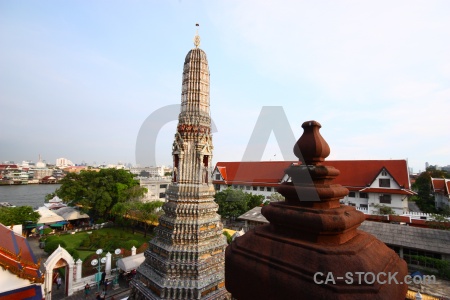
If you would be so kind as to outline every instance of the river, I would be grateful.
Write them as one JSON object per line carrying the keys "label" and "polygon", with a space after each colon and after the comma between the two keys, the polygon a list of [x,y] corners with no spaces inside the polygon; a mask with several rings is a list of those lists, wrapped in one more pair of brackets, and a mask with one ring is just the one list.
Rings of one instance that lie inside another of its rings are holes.
{"label": "river", "polygon": [[58,184],[29,184],[27,185],[4,185],[0,186],[0,202],[8,202],[13,205],[18,206],[31,206],[32,208],[36,208],[44,205],[46,195],[52,193],[62,185]]}

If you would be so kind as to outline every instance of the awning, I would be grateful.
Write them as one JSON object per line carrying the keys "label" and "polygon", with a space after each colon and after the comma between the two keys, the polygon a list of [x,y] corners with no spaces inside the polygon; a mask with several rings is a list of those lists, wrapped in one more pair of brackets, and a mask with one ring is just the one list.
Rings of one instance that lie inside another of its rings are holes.
{"label": "awning", "polygon": [[60,216],[65,220],[71,220],[84,219],[89,218],[89,215],[86,214],[81,212],[77,209],[73,207],[64,207],[53,211]]}
{"label": "awning", "polygon": [[145,260],[144,253],[142,253],[135,255],[126,257],[118,260],[117,263],[117,267],[126,272],[129,272],[133,270],[138,268],[144,261]]}
{"label": "awning", "polygon": [[65,225],[58,223],[54,223],[56,224],[50,224],[49,226],[53,228],[59,228],[64,226]]}
{"label": "awning", "polygon": [[25,224],[25,229],[28,229],[35,228],[45,225],[43,224],[27,224],[26,226]]}
{"label": "awning", "polygon": [[47,208],[43,207],[39,207],[38,210],[36,210],[41,216],[41,217],[38,221],[38,223],[54,223],[60,221],[64,221],[64,218],[52,211]]}

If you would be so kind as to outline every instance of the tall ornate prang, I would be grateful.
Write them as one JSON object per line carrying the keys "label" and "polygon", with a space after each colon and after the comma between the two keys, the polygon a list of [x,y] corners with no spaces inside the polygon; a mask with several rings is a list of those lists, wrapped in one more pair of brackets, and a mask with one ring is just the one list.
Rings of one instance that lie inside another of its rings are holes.
{"label": "tall ornate prang", "polygon": [[215,190],[210,179],[213,150],[209,101],[209,69],[205,52],[199,48],[200,39],[197,33],[194,40],[195,48],[190,51],[185,58],[182,83],[181,110],[172,150],[174,171],[172,181],[166,193],[167,201],[163,207],[165,214],[159,218],[159,224],[155,230],[155,235],[145,253],[146,261],[138,268],[136,278],[132,282],[132,290],[129,299],[224,299],[229,296],[224,287],[224,252],[227,244],[222,232],[223,226],[217,213],[218,206],[214,201]]}
{"label": "tall ornate prang", "polygon": [[[304,133],[294,146],[294,152],[301,162],[292,165],[284,171],[290,178],[277,189],[287,201],[274,203],[262,208],[262,213],[270,223],[258,227],[233,241],[226,251],[226,287],[235,299],[241,300],[252,299],[337,299],[368,299],[391,299],[404,300],[408,286],[402,281],[407,274],[407,264],[393,251],[370,234],[357,230],[358,226],[364,221],[364,215],[353,207],[340,205],[339,200],[348,194],[348,189],[332,182],[339,174],[339,170],[327,165],[325,159],[330,153],[330,148],[319,132],[321,125],[315,121],[303,122]],[[397,281],[391,280],[393,275]]]}

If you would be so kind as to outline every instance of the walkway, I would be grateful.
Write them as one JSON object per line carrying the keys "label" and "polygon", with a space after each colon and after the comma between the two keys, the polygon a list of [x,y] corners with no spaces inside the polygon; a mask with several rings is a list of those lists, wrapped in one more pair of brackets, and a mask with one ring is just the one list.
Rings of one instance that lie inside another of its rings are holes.
{"label": "walkway", "polygon": [[37,260],[41,259],[41,264],[40,268],[41,272],[45,273],[45,269],[43,265],[49,256],[44,250],[39,247],[39,237],[28,237],[27,240],[30,247],[35,256]]}
{"label": "walkway", "polygon": [[[126,280],[122,279],[123,280],[119,280],[119,288],[115,289],[109,288],[107,291],[107,295],[106,299],[109,300],[115,300],[126,299],[129,295],[130,290],[129,287],[128,283]],[[55,295],[51,299],[54,300],[65,299],[74,300],[95,299],[96,297],[97,287],[95,286],[91,288],[91,291],[88,297],[85,297],[84,290],[77,292],[72,295],[68,297],[64,297]]]}

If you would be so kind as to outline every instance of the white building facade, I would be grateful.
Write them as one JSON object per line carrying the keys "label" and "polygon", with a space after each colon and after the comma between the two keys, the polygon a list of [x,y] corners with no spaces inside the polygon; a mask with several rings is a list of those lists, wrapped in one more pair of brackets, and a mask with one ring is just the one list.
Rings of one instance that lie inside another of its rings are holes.
{"label": "white building facade", "polygon": [[74,164],[71,160],[64,158],[59,158],[57,159],[56,160],[56,167],[62,168],[72,166],[74,166]]}
{"label": "white building facade", "polygon": [[[394,213],[400,215],[409,212],[408,205],[408,198],[415,194],[410,188],[409,172],[406,160],[357,160],[353,161],[327,161],[326,165],[332,166],[339,170],[341,174],[335,179],[335,184],[340,184],[349,190],[349,194],[341,200],[342,204],[354,206],[359,209],[366,210],[368,214],[380,214],[380,208],[386,207],[391,208]],[[284,170],[292,164],[297,162],[281,161],[275,162],[221,162],[217,163],[213,173],[213,182],[217,192],[229,188],[241,189],[245,192],[262,195],[267,199],[274,193],[282,182],[291,180],[284,174]]]}
{"label": "white building facade", "polygon": [[166,202],[166,190],[168,186],[171,182],[171,177],[158,177],[154,178],[140,178],[140,186],[148,190],[143,199],[142,200],[143,202],[160,201]]}
{"label": "white building facade", "polygon": [[167,167],[163,166],[157,166],[155,167],[134,167],[130,168],[130,172],[133,174],[140,176],[142,176],[141,173],[143,172],[148,173],[148,176],[145,177],[164,177],[166,173],[167,172],[171,172],[171,169]]}

